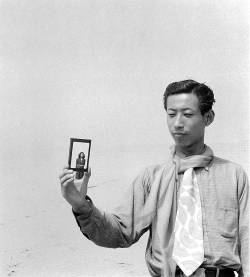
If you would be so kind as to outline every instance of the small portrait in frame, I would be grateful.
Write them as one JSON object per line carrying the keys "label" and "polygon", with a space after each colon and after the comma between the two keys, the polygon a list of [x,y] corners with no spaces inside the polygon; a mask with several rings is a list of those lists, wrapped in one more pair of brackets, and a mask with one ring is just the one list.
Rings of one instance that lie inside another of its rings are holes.
{"label": "small portrait in frame", "polygon": [[89,167],[90,151],[91,145],[91,141],[92,140],[88,139],[70,138],[69,154],[68,159],[68,164],[69,168],[75,171],[76,171],[76,178],[80,180],[83,176],[85,174],[83,173],[88,171]]}

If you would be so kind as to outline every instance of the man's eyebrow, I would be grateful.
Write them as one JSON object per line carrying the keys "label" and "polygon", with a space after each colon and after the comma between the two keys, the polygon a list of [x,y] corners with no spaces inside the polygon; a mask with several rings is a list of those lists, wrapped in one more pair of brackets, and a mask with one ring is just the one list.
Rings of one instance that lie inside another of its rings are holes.
{"label": "man's eyebrow", "polygon": [[[184,111],[190,110],[188,111],[195,111],[191,108],[184,108],[179,110]],[[179,109],[170,108],[167,108],[167,110],[175,111]]]}
{"label": "man's eyebrow", "polygon": [[185,111],[188,110],[193,111],[195,111],[191,108],[185,108],[181,110]]}

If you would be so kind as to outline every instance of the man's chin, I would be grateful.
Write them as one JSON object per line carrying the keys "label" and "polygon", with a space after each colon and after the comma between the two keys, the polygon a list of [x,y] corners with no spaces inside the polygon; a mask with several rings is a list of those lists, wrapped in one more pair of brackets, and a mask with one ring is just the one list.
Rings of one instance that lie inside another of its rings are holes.
{"label": "man's chin", "polygon": [[188,147],[189,144],[188,141],[187,141],[183,138],[174,138],[175,145],[181,147]]}

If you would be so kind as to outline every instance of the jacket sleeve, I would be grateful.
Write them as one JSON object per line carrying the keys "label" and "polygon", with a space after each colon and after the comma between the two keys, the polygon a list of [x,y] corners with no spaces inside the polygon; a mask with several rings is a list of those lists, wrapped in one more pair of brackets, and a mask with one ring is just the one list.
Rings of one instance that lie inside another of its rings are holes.
{"label": "jacket sleeve", "polygon": [[146,212],[144,208],[147,196],[147,191],[150,181],[148,172],[146,168],[133,182],[124,196],[124,202],[116,209],[114,213],[106,213],[97,208],[89,197],[87,197],[89,207],[84,213],[80,214],[74,213],[78,225],[85,236],[96,244],[100,246],[113,248],[124,247],[128,247],[139,239],[144,232],[149,228],[153,215],[153,209]]}
{"label": "jacket sleeve", "polygon": [[250,276],[249,265],[249,208],[250,210],[249,201],[249,184],[248,179],[246,173],[242,170],[239,175],[238,185],[239,191],[239,245],[240,257],[241,261],[242,269],[239,276]]}

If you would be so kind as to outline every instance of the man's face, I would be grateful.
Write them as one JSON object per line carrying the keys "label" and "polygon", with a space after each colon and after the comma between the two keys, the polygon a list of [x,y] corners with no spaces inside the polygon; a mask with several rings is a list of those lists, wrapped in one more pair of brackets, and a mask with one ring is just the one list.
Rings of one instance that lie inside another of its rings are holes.
{"label": "man's face", "polygon": [[204,118],[201,114],[199,106],[199,101],[196,95],[192,93],[180,93],[182,94],[170,95],[167,100],[167,122],[169,130],[175,142],[176,146],[185,147],[191,147],[197,144],[204,142],[204,133],[206,124]]}

